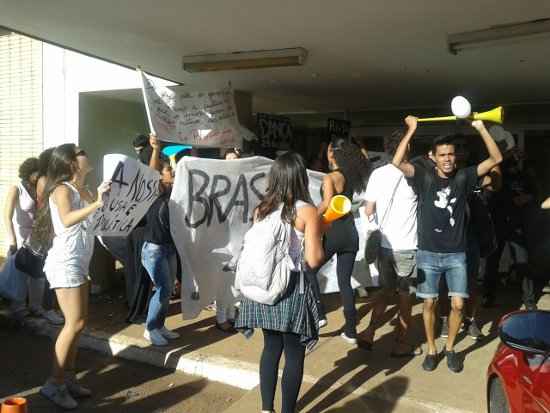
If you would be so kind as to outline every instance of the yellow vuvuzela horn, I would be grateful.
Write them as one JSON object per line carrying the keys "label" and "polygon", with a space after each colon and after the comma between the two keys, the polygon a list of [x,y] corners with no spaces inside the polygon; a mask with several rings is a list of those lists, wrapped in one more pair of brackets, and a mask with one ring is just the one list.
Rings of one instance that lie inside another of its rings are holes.
{"label": "yellow vuvuzela horn", "polygon": [[350,212],[351,208],[351,203],[350,199],[343,195],[335,195],[331,200],[328,208],[322,217],[324,221],[328,223],[336,220],[342,217]]}
{"label": "yellow vuvuzela horn", "polygon": [[[488,121],[500,124],[502,124],[504,115],[503,106],[498,107],[488,111],[479,113],[475,112],[470,116],[465,119],[475,120],[479,120]],[[430,122],[449,121],[453,121],[459,119],[455,116],[446,116],[442,117],[420,118],[417,122]]]}

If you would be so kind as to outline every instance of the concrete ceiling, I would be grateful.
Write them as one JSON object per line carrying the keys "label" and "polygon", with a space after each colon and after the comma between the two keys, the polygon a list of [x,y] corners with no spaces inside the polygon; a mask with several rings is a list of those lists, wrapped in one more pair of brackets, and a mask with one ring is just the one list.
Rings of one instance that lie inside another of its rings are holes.
{"label": "concrete ceiling", "polygon": [[[158,76],[181,82],[193,89],[216,87],[231,81],[234,88],[253,92],[255,111],[287,112],[371,109],[444,105],[456,94],[465,94],[476,104],[550,101],[550,35],[462,52],[456,56],[448,52],[446,42],[447,34],[486,28],[491,26],[550,17],[550,0],[467,0],[457,1],[423,0],[414,1],[360,0],[335,2],[306,0],[264,1],[260,0],[216,1],[165,0],[156,2],[141,0],[48,0],[0,0],[0,25],[96,56],[133,67],[138,66]],[[305,47],[310,53],[303,67],[192,74],[182,71],[182,55],[296,47]]]}

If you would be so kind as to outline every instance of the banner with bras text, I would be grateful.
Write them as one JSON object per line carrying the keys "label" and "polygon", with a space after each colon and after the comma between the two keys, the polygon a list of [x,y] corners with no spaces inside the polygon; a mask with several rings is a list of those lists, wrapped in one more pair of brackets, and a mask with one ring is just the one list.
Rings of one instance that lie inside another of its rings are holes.
{"label": "banner with bras text", "polygon": [[[269,171],[273,160],[261,157],[254,157],[230,161],[185,157],[177,165],[175,182],[170,201],[170,222],[172,235],[182,262],[182,313],[184,318],[195,318],[204,307],[214,301],[227,303],[233,300],[231,289],[235,274],[228,270],[229,264],[240,252],[244,235],[251,225],[253,212],[265,192]],[[353,287],[373,285],[376,281],[372,265],[371,271],[367,270],[363,258],[366,231],[363,220],[356,211],[356,224],[360,237],[360,249],[356,259],[352,282]],[[336,256],[320,270],[319,277],[321,290],[325,293],[338,291],[336,272]],[[310,183],[310,193],[315,204],[320,203],[320,189],[323,173],[308,171]]]}

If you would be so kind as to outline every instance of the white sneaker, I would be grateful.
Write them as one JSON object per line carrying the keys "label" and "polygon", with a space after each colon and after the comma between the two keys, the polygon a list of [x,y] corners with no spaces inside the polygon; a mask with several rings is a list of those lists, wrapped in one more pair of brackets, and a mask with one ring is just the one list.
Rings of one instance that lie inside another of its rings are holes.
{"label": "white sneaker", "polygon": [[340,336],[341,336],[341,338],[349,344],[357,344],[357,340],[356,338],[348,337],[345,332],[342,332]]}
{"label": "white sneaker", "polygon": [[159,329],[152,330],[150,331],[146,329],[145,328],[144,337],[145,339],[149,341],[155,346],[167,346],[168,342]]}
{"label": "white sneaker", "polygon": [[172,339],[176,339],[180,338],[180,334],[177,333],[177,332],[169,330],[164,326],[158,330],[164,338],[171,340]]}
{"label": "white sneaker", "polygon": [[40,393],[55,404],[65,409],[70,410],[78,408],[78,403],[76,401],[69,393],[66,384],[56,384],[51,381],[47,381],[45,385],[40,389]]}
{"label": "white sneaker", "polygon": [[320,319],[318,323],[319,328],[324,328],[328,323],[326,319]]}
{"label": "white sneaker", "polygon": [[62,314],[54,310],[49,310],[44,312],[43,311],[42,317],[47,320],[50,324],[55,325],[62,325],[66,322]]}

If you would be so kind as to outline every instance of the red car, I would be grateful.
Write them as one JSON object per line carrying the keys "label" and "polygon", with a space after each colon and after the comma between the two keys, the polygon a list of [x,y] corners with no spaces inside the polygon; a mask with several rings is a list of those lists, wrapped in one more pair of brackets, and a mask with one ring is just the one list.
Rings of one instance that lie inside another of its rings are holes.
{"label": "red car", "polygon": [[502,341],[498,348],[488,369],[487,376],[487,408],[489,413],[534,413],[539,412],[550,413],[550,311],[522,311],[508,314],[500,321],[499,334]]}

